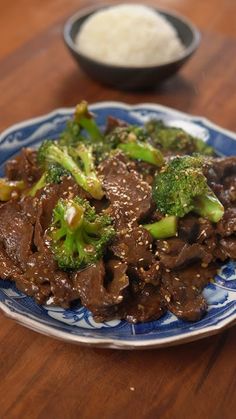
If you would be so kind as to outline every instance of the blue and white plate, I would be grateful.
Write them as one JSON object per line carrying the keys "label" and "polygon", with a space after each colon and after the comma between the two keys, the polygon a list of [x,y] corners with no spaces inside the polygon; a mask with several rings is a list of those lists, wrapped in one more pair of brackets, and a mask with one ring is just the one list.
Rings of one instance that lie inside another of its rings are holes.
{"label": "blue and white plate", "polygon": [[[210,284],[205,288],[204,293],[209,305],[207,313],[200,321],[194,323],[178,320],[172,313],[167,313],[159,320],[142,324],[132,325],[124,321],[115,321],[99,324],[94,321],[90,312],[79,304],[76,308],[66,310],[58,307],[39,306],[29,297],[18,291],[13,282],[0,280],[0,307],[5,314],[25,326],[41,333],[67,341],[82,344],[123,349],[142,349],[172,345],[195,340],[218,332],[224,328],[236,322],[236,262],[230,261],[227,265],[223,266],[216,277],[215,282]],[[141,124],[151,118],[164,119],[167,124],[182,127],[190,133],[201,138],[214,147],[223,155],[236,155],[236,135],[219,127],[203,118],[190,116],[169,108],[154,104],[142,104],[135,106],[131,106],[115,102],[105,102],[92,105],[90,109],[95,113],[100,126],[104,126],[108,115],[112,115],[131,123]],[[47,115],[17,124],[3,132],[0,136],[0,176],[2,176],[5,161],[18,153],[21,147],[36,146],[45,138],[56,138],[65,126],[66,122],[73,114],[73,109],[59,109]]]}

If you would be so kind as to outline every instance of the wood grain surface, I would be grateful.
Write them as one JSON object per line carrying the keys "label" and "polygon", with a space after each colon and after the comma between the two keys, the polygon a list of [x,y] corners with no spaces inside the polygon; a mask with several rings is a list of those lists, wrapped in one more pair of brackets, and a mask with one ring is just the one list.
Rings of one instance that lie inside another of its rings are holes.
{"label": "wood grain surface", "polygon": [[[236,418],[236,361],[235,357],[236,331],[235,326],[219,335],[193,343],[166,349],[133,352],[86,348],[63,343],[37,334],[14,323],[0,314],[0,419],[14,419],[30,418],[51,419],[79,419],[168,418],[173,419],[208,418]],[[100,3],[100,1],[60,0],[0,0],[0,130],[18,121],[45,113],[59,107],[74,105],[84,97],[90,102],[105,100],[118,100],[130,103],[147,102],[160,103],[190,113],[203,115],[226,128],[236,131],[236,0],[169,0],[149,1],[154,5],[180,12],[193,21],[201,29],[202,39],[200,49],[178,75],[153,91],[134,93],[118,91],[102,86],[91,80],[79,70],[63,44],[62,31],[66,18],[81,8]]]}

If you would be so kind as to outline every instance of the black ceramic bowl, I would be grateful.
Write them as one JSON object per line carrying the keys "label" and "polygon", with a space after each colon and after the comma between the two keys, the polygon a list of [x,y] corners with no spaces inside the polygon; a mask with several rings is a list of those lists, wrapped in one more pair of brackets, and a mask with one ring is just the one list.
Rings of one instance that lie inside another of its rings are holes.
{"label": "black ceramic bowl", "polygon": [[156,8],[153,8],[166,18],[175,28],[185,48],[184,52],[179,57],[179,58],[165,64],[145,67],[129,67],[105,64],[101,62],[92,59],[79,52],[75,45],[75,38],[85,20],[95,12],[110,6],[99,6],[91,9],[81,10],[68,19],[64,27],[64,40],[71,53],[77,62],[86,73],[94,79],[104,84],[123,89],[140,89],[149,88],[156,85],[176,73],[180,68],[191,56],[198,47],[200,39],[200,34],[196,27],[184,18],[174,13]]}

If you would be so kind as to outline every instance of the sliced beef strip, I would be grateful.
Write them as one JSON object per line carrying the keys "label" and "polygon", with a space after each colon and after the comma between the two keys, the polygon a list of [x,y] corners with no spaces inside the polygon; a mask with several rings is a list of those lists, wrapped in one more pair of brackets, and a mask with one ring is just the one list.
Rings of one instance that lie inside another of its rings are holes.
{"label": "sliced beef strip", "polygon": [[23,213],[27,216],[27,218],[32,225],[35,225],[37,217],[38,211],[39,202],[39,198],[35,197],[28,196],[24,196],[19,202],[19,204]]}
{"label": "sliced beef strip", "polygon": [[21,156],[19,155],[16,156],[16,157],[9,160],[7,162],[5,165],[5,175],[8,179],[13,181],[17,180],[21,180],[20,165],[20,160]]}
{"label": "sliced beef strip", "polygon": [[207,178],[209,185],[219,199],[225,207],[229,207],[236,199],[236,157],[227,157],[225,158],[220,158],[212,159],[209,164],[204,167],[204,173]]}
{"label": "sliced beef strip", "polygon": [[154,261],[149,267],[145,269],[142,267],[138,268],[137,266],[129,266],[128,273],[128,274],[131,279],[140,281],[145,284],[151,284],[155,286],[158,286],[160,282],[162,269],[161,265],[159,261]]}
{"label": "sliced beef strip", "polygon": [[178,227],[178,235],[180,239],[186,242],[191,244],[195,242],[199,234],[200,229],[199,218],[191,214],[188,214],[183,218],[179,220]]}
{"label": "sliced beef strip", "polygon": [[31,297],[34,298],[37,303],[42,305],[46,303],[49,298],[51,294],[50,283],[45,281],[45,283],[37,284],[35,284],[35,282],[34,278],[26,278],[25,275],[21,275],[23,276],[18,280],[16,280],[16,285],[19,290]]}
{"label": "sliced beef strip", "polygon": [[234,175],[232,176],[230,176],[225,179],[224,180],[224,189],[226,190],[227,196],[229,202],[235,204],[236,202],[236,176]]}
{"label": "sliced beef strip", "polygon": [[131,293],[129,300],[128,299],[124,310],[125,314],[124,318],[129,322],[134,323],[156,320],[162,316],[166,310],[166,304],[164,299],[161,293],[159,288],[154,286],[150,284],[147,284],[136,293]]}
{"label": "sliced beef strip", "polygon": [[152,285],[143,283],[135,285],[131,282],[129,287],[124,289],[122,296],[123,298],[119,304],[107,305],[100,305],[99,309],[95,310],[93,305],[92,311],[95,321],[107,321],[115,318],[124,319],[129,322],[134,323],[154,320],[159,318],[165,311],[166,304],[164,299],[160,293],[159,288]]}
{"label": "sliced beef strip", "polygon": [[129,171],[126,164],[122,161],[123,155],[119,153],[103,162],[99,167],[99,171],[103,178],[103,187],[107,198],[110,202],[109,212],[114,219],[115,227],[119,230],[132,228],[132,226],[149,213],[152,207],[151,187],[145,182],[141,178],[137,172],[133,170]]}
{"label": "sliced beef strip", "polygon": [[219,180],[221,181],[225,178],[229,176],[236,175],[236,156],[233,156],[229,157],[212,159],[211,164],[212,169],[216,174]]}
{"label": "sliced beef strip", "polygon": [[219,244],[221,251],[225,257],[223,260],[228,259],[226,258],[236,259],[236,237],[226,237],[228,238],[224,238],[219,241]]}
{"label": "sliced beef strip", "polygon": [[233,234],[236,234],[236,207],[232,207],[225,210],[223,218],[217,223],[217,232],[220,236],[225,237],[229,236]]}
{"label": "sliced beef strip", "polygon": [[21,286],[21,289],[29,295],[32,295],[38,303],[43,304],[50,302],[50,304],[58,305],[64,307],[69,307],[70,302],[78,298],[78,293],[73,287],[73,282],[67,273],[59,270],[51,252],[45,250],[43,253],[35,252],[28,260],[28,266],[24,273],[24,281]]}
{"label": "sliced beef strip", "polygon": [[130,265],[140,267],[144,267],[146,268],[151,265],[154,261],[154,257],[151,251],[152,243],[152,238],[149,232],[140,226],[138,227],[134,227],[128,231],[119,233],[111,245],[110,248],[113,252],[115,256],[119,257],[121,260]]}
{"label": "sliced beef strip", "polygon": [[217,269],[216,265],[212,265],[207,268],[202,268],[197,264],[182,270],[174,271],[167,270],[163,271],[161,292],[167,304],[167,308],[179,318],[189,321],[198,321],[203,315],[207,308],[207,304],[204,298],[201,294],[203,287],[215,276]]}
{"label": "sliced beef strip", "polygon": [[151,211],[152,207],[151,189],[149,185],[141,179],[138,173],[133,170],[129,170],[122,154],[117,154],[100,165],[100,172],[103,177],[103,184],[107,199],[110,201],[109,211],[114,219],[115,227],[117,231],[117,235],[110,248],[114,254],[129,265],[135,265],[146,268],[153,263],[154,259],[153,255],[151,251],[152,245],[152,237],[143,227],[138,226],[138,222],[147,215]]}
{"label": "sliced beef strip", "polygon": [[3,279],[7,279],[17,281],[17,280],[21,280],[22,276],[22,271],[19,266],[12,261],[6,253],[6,252],[2,243],[0,243],[0,278]]}
{"label": "sliced beef strip", "polygon": [[107,292],[113,295],[118,295],[118,302],[122,301],[123,297],[121,294],[122,290],[126,288],[129,284],[129,279],[127,275],[127,264],[114,259],[110,259],[106,264],[105,266],[107,275],[110,276],[110,281],[109,279],[106,285]]}
{"label": "sliced beef strip", "polygon": [[200,261],[202,265],[206,267],[212,260],[212,255],[206,245],[199,244],[197,243],[189,244],[182,240],[178,238],[173,238],[168,240],[157,240],[156,245],[156,254],[164,266],[169,269],[174,269],[182,267],[190,264],[196,261]]}
{"label": "sliced beef strip", "polygon": [[5,248],[7,254],[15,263],[20,265],[23,269],[26,265],[28,259],[32,252],[33,227],[27,217],[22,211],[20,204],[15,201],[10,201],[0,207],[0,240],[3,244]]}
{"label": "sliced beef strip", "polygon": [[116,118],[112,116],[108,116],[107,120],[107,124],[105,129],[105,133],[108,134],[112,132],[115,128],[120,127],[126,127],[129,125],[126,122],[120,119]]}
{"label": "sliced beef strip", "polygon": [[160,261],[165,267],[170,269],[174,269],[178,268],[182,266],[186,266],[197,260],[201,262],[201,265],[207,267],[212,260],[212,255],[208,252],[204,246],[195,243],[191,245],[185,244],[180,252],[177,256],[173,256],[162,254],[160,254]]}
{"label": "sliced beef strip", "polygon": [[178,233],[178,238],[187,243],[192,244],[196,242],[203,244],[206,240],[211,238],[215,235],[215,231],[212,223],[208,220],[190,213],[183,218],[179,220]]}
{"label": "sliced beef strip", "polygon": [[41,177],[41,170],[37,164],[36,159],[37,151],[29,148],[23,148],[20,154],[13,159],[8,161],[6,164],[5,169],[6,176],[11,180],[23,180],[27,186],[30,186]]}
{"label": "sliced beef strip", "polygon": [[199,223],[199,230],[198,235],[196,239],[197,242],[203,244],[206,240],[211,238],[214,237],[215,233],[215,230],[213,224],[208,220],[201,217],[198,219]]}
{"label": "sliced beef strip", "polygon": [[208,306],[206,301],[202,295],[198,295],[191,299],[186,297],[185,301],[179,302],[174,301],[169,303],[168,308],[169,310],[179,318],[186,321],[197,321],[201,319],[205,313],[207,309]]}
{"label": "sliced beef strip", "polygon": [[106,285],[105,280],[106,273],[104,264],[101,259],[97,264],[92,265],[83,270],[73,273],[71,277],[73,282],[73,286],[77,291],[82,304],[90,310],[91,310],[96,321],[102,321],[122,317],[119,311],[119,306],[123,301],[124,297],[124,293],[129,284],[129,279],[126,273],[127,265],[116,261],[110,261],[108,267],[108,274],[112,277]]}

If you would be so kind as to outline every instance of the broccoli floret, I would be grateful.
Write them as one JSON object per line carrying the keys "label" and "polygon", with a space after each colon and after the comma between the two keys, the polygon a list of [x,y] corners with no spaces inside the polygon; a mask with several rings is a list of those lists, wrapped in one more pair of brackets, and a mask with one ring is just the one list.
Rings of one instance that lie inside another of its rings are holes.
{"label": "broccoli floret", "polygon": [[48,166],[46,173],[46,183],[53,183],[57,184],[61,182],[63,177],[68,176],[71,174],[65,169],[63,167],[56,163],[50,163]]}
{"label": "broccoli floret", "polygon": [[163,151],[171,151],[180,152],[188,154],[191,154],[195,152],[199,153],[203,155],[212,156],[215,154],[214,149],[205,143],[204,141],[189,134],[181,128],[173,127],[168,127],[164,125],[163,121],[151,120],[145,126],[147,133],[151,136],[153,143]]}
{"label": "broccoli floret", "polygon": [[75,113],[73,119],[68,121],[65,129],[60,136],[59,143],[62,146],[71,146],[71,147],[75,146],[79,143],[84,141],[93,142],[102,141],[103,137],[94,119],[93,114],[89,112],[88,107],[88,103],[85,101],[83,101],[76,106]]}
{"label": "broccoli floret", "polygon": [[192,211],[208,219],[213,222],[218,222],[222,217],[224,213],[224,207],[207,184],[207,180],[203,173],[203,167],[204,161],[202,157],[198,156],[185,156],[181,157],[177,157],[172,160],[162,168],[155,178],[153,188],[153,197],[159,210],[164,214],[169,215],[174,215],[178,217],[182,217],[186,214]]}
{"label": "broccoli floret", "polygon": [[148,138],[141,127],[131,126],[127,127],[119,127],[114,129],[106,138],[107,143],[110,144],[112,149],[119,149],[130,158],[140,160],[156,166],[162,166],[163,162],[163,158],[162,154],[158,149],[154,147],[148,142]]}
{"label": "broccoli floret", "polygon": [[[83,189],[91,194],[93,198],[100,199],[103,197],[104,193],[102,189],[101,183],[97,176],[94,165],[91,147],[80,144],[75,148],[69,148],[65,146],[61,146],[55,141],[46,140],[40,147],[38,151],[38,161],[42,168],[51,163],[56,163],[68,172]],[[74,158],[75,154],[80,159],[78,163]],[[73,157],[70,155],[73,149]]]}
{"label": "broccoli floret", "polygon": [[2,202],[10,200],[14,194],[18,194],[22,192],[25,188],[25,185],[23,181],[22,180],[18,181],[12,181],[5,178],[0,178],[0,201],[2,201]]}
{"label": "broccoli floret", "polygon": [[144,228],[148,230],[153,237],[157,239],[165,239],[171,237],[176,236],[177,232],[177,217],[173,216],[166,216],[159,221],[149,224],[143,225]]}
{"label": "broccoli floret", "polygon": [[52,251],[59,267],[64,270],[71,269],[80,269],[99,260],[103,255],[107,245],[115,235],[115,231],[113,227],[111,218],[106,215],[100,215],[96,214],[95,209],[85,200],[78,197],[72,199],[60,199],[57,204],[53,212],[52,222],[48,230],[49,240]]}

